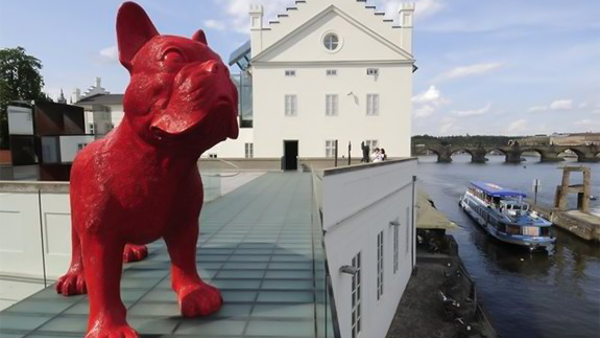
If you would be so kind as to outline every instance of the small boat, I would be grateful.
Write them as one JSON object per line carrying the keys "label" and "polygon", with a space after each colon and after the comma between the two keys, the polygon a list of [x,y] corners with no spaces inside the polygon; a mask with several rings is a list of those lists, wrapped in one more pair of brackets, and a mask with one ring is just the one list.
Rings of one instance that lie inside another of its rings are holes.
{"label": "small boat", "polygon": [[540,216],[537,212],[530,210],[529,204],[524,201],[526,194],[521,192],[503,188],[493,183],[479,182],[471,182],[465,194],[460,198],[459,205],[468,214],[493,237],[504,242],[527,247],[532,250],[546,247],[554,243],[556,239],[551,232],[552,223]]}

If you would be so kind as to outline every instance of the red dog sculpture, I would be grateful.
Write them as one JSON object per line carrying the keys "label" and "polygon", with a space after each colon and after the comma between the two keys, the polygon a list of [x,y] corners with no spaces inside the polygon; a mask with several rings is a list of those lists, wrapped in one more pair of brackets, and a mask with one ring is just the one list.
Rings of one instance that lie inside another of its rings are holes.
{"label": "red dog sculpture", "polygon": [[126,310],[120,298],[120,281],[125,243],[131,243],[130,256],[143,256],[143,245],[164,237],[172,263],[172,288],[176,291],[182,316],[205,316],[219,310],[222,304],[221,292],[202,281],[197,272],[195,259],[199,216],[203,201],[203,188],[196,161],[204,151],[227,138],[237,138],[237,91],[223,62],[208,46],[202,29],[189,38],[160,35],[142,8],[135,3],[127,2],[120,7],[117,17],[117,33],[120,63],[130,71],[131,79],[123,100],[125,118],[114,131],[83,149],[74,161],[71,174],[72,239],[73,252],[70,270],[57,283],[56,290],[65,295],[89,293],[90,312],[86,337],[139,337],[126,321]]}

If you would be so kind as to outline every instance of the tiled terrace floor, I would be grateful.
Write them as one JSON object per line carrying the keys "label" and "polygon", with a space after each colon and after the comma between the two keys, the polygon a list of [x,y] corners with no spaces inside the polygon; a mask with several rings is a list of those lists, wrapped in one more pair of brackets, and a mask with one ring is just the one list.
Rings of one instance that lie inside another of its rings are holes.
{"label": "tiled terrace floor", "polygon": [[[151,245],[151,254],[146,260],[126,266],[121,283],[121,296],[128,309],[128,322],[145,337],[315,337],[315,305],[311,219],[311,179],[309,174],[268,173],[254,180],[231,193],[204,206],[201,217],[201,232],[198,246],[197,263],[202,277],[222,290],[225,303],[221,311],[208,318],[180,318],[174,292],[170,288],[169,259],[164,244],[160,242]],[[0,337],[13,338],[82,337],[86,326],[88,306],[86,296],[64,297],[57,295],[50,286],[0,313]]]}

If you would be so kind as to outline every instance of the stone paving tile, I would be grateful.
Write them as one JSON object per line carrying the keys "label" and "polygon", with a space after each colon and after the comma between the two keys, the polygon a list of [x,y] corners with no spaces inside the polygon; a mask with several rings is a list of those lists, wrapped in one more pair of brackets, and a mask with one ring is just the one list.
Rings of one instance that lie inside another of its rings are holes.
{"label": "stone paving tile", "polygon": [[[200,219],[201,228],[197,254],[197,265],[202,278],[221,289],[225,304],[219,312],[208,318],[184,318],[180,316],[175,294],[170,287],[170,262],[164,242],[160,240],[150,245],[150,255],[145,261],[126,264],[121,283],[122,297],[128,309],[128,322],[143,335],[150,337],[313,337],[315,332],[314,313],[314,275],[311,218],[311,183],[309,174],[269,173],[204,206]],[[49,287],[0,313],[0,337],[82,337],[87,324],[88,303],[86,296],[66,297],[59,296]]]}

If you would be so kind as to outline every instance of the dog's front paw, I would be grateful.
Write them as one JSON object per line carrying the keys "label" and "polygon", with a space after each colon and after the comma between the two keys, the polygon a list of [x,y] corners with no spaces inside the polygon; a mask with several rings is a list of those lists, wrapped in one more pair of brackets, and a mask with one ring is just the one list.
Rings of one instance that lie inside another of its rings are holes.
{"label": "dog's front paw", "polygon": [[223,302],[221,294],[219,290],[203,282],[199,282],[198,284],[189,286],[183,289],[178,295],[180,308],[182,315],[186,317],[207,316],[218,311],[221,307]]}
{"label": "dog's front paw", "polygon": [[66,296],[76,295],[81,294],[87,294],[86,284],[84,276],[83,271],[78,272],[69,272],[63,276],[59,278],[55,286],[56,293]]}
{"label": "dog's front paw", "polygon": [[139,334],[132,328],[127,325],[114,326],[104,325],[98,322],[87,334],[85,337],[88,338],[140,338]]}
{"label": "dog's front paw", "polygon": [[134,262],[139,261],[147,257],[148,255],[148,250],[146,246],[144,245],[139,245],[127,244],[124,249],[123,256],[123,262]]}

